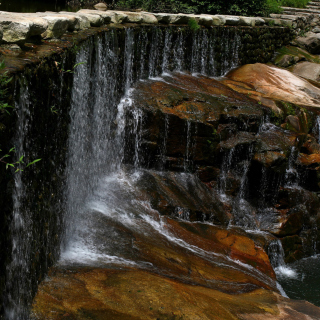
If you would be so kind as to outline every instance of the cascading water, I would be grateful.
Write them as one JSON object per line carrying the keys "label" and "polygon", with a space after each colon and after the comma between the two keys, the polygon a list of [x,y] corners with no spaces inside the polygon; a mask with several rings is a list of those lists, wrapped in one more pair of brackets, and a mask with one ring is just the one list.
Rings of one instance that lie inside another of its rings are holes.
{"label": "cascading water", "polygon": [[[223,28],[219,31],[202,29],[197,32],[191,32],[176,28],[140,27],[137,32],[135,28],[126,28],[121,31],[111,30],[92,39],[77,53],[76,62],[78,66],[75,71],[72,88],[66,176],[66,186],[64,196],[65,211],[64,222],[65,227],[60,260],[60,265],[79,264],[102,265],[111,263],[152,267],[148,261],[135,257],[134,239],[119,233],[119,227],[152,237],[159,235],[172,243],[220,265],[234,268],[234,261],[227,257],[218,256],[212,252],[203,250],[177,238],[168,230],[165,219],[150,204],[150,200],[141,193],[142,176],[147,173],[140,167],[142,146],[144,142],[141,124],[144,120],[143,115],[135,106],[135,102],[132,98],[132,84],[139,80],[158,77],[162,81],[161,75],[174,71],[213,76],[221,76],[238,64],[241,39],[237,30],[232,28]],[[14,219],[12,225],[13,243],[12,262],[8,266],[8,297],[5,320],[26,320],[29,303],[21,304],[19,298],[27,296],[30,267],[30,261],[24,257],[28,254],[30,238],[26,230],[33,225],[27,218],[28,211],[21,214],[21,202],[25,186],[21,186],[21,177],[19,172],[16,176]],[[183,155],[182,173],[177,174],[175,179],[184,191],[191,187],[197,191],[199,187],[192,179],[191,174],[186,172],[192,171],[192,159],[196,142],[193,137],[197,129],[197,124],[195,120],[186,124],[187,147]],[[127,127],[133,131],[135,142],[132,167],[123,165],[125,139]],[[18,130],[18,141],[23,140],[28,128],[24,114],[28,112],[28,87],[26,87],[18,108],[25,111],[19,117],[20,126],[25,129]],[[166,167],[166,147],[169,130],[169,116],[165,117],[158,168],[162,169]],[[226,198],[227,176],[232,158],[232,150],[226,156],[221,172],[220,183],[220,194]],[[237,262],[240,269],[266,283],[270,282],[269,278],[253,268]],[[249,161],[243,164],[239,201],[244,201]],[[173,216],[182,219],[189,220],[191,215],[190,211],[178,206],[174,210]],[[23,143],[19,144],[17,155],[23,155]],[[163,173],[157,173],[159,179],[168,180],[168,176]],[[216,50],[218,32],[223,41]],[[15,235],[22,232],[22,222],[24,237],[19,238]],[[18,281],[12,280],[19,273]],[[192,51],[187,49],[192,43]],[[59,99],[63,96],[62,90]],[[17,296],[13,297],[13,291]]]}
{"label": "cascading water", "polygon": [[[30,276],[30,266],[29,259],[31,247],[29,245],[32,240],[32,221],[29,212],[23,209],[23,203],[25,199],[26,186],[23,183],[21,170],[14,175],[15,189],[13,196],[14,200],[13,217],[11,224],[12,240],[12,259],[9,265],[7,265],[7,275],[6,286],[7,294],[5,303],[7,306],[5,310],[5,316],[7,320],[22,319],[21,316],[27,314],[28,305],[24,302],[25,297],[29,295],[31,277]],[[30,102],[28,88],[25,79],[21,78],[19,85],[20,89],[20,98],[16,103],[15,107],[17,111],[18,118],[18,122],[17,132],[15,140],[15,146],[17,161],[20,157],[25,156],[26,138],[29,127],[29,106]]]}

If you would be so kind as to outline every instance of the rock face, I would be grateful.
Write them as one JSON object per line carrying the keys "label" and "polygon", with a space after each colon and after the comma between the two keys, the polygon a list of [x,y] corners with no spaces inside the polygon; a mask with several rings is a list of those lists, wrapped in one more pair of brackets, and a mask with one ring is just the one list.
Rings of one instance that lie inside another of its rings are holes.
{"label": "rock face", "polygon": [[243,82],[249,86],[253,86],[254,90],[260,93],[266,98],[270,98],[276,100],[283,100],[294,104],[298,104],[308,106],[320,107],[320,89],[312,85],[291,73],[291,72],[262,64],[255,64],[251,65],[246,65],[235,70],[229,73],[227,78],[237,82]]}
{"label": "rock face", "polygon": [[[56,320],[65,318],[82,320],[89,319],[124,319],[188,319],[192,320],[235,319],[259,319],[266,320],[287,318],[292,320],[315,319],[320,317],[319,309],[311,304],[303,301],[291,301],[267,290],[261,289],[248,293],[233,295],[202,286],[180,282],[171,278],[162,277],[158,274],[133,269],[123,270],[91,269],[81,269],[76,272],[72,270],[53,270],[49,277],[50,281],[46,281],[40,288],[33,310],[33,318],[38,320],[43,319],[49,319]],[[59,292],[54,288],[59,288]]]}
{"label": "rock face", "polygon": [[[228,79],[221,82],[203,77],[194,78],[186,75],[176,74],[173,78],[165,76],[164,81],[145,81],[138,84],[132,98],[134,107],[128,108],[127,123],[127,140],[125,162],[131,163],[132,159],[142,167],[196,173],[200,179],[213,190],[215,206],[211,207],[212,216],[202,212],[199,216],[192,210],[187,218],[192,220],[209,221],[222,225],[234,225],[265,230],[286,242],[286,237],[298,236],[299,241],[309,242],[315,240],[314,233],[319,215],[317,194],[320,190],[319,177],[320,160],[318,156],[320,146],[314,136],[316,132],[312,131],[317,115],[316,109],[307,109],[307,105],[319,108],[319,100],[314,98],[319,94],[319,89],[287,71],[257,64],[242,67],[230,73]],[[312,254],[310,248],[285,247],[287,261],[292,261],[296,258]],[[156,203],[153,208],[167,215],[176,216],[173,211],[160,209]],[[288,187],[295,191],[295,196],[288,201]],[[188,211],[188,204],[181,204],[182,213]],[[138,119],[134,116],[138,110],[142,111]],[[303,101],[307,102],[302,106],[295,104]],[[290,102],[279,101],[280,96]]]}

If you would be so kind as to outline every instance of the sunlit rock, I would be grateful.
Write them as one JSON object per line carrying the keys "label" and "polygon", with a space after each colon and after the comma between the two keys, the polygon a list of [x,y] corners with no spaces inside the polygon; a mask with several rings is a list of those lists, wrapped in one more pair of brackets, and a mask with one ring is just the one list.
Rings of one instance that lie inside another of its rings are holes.
{"label": "sunlit rock", "polygon": [[319,81],[320,79],[320,64],[309,62],[300,62],[293,67],[292,70],[293,73],[304,78],[310,79],[315,81]]}
{"label": "sunlit rock", "polygon": [[103,24],[109,24],[111,21],[111,17],[109,13],[107,12],[100,11],[94,10],[84,9],[82,9],[77,12],[79,13],[87,14],[98,15],[103,18]]}
{"label": "sunlit rock", "polygon": [[286,70],[281,69],[263,64],[257,63],[243,66],[229,73],[227,77],[232,80],[242,82],[252,86],[257,91],[261,93],[265,97],[278,100],[283,100],[302,105],[320,107],[320,89],[312,85],[306,81]]}
{"label": "sunlit rock", "polygon": [[68,16],[76,17],[79,21],[79,29],[81,30],[86,29],[90,27],[90,21],[86,15],[82,14],[76,14],[72,12],[66,12],[62,11],[58,13],[63,16],[67,15],[65,16],[69,17]]}
{"label": "sunlit rock", "polygon": [[107,9],[107,5],[104,3],[99,3],[95,5],[94,4],[94,8],[97,10],[106,11]]}
{"label": "sunlit rock", "polygon": [[54,16],[44,16],[43,19],[47,21],[48,25],[48,27],[46,31],[41,36],[45,39],[55,38],[59,38],[67,31],[69,24],[69,19],[62,16],[60,18],[59,14]]}

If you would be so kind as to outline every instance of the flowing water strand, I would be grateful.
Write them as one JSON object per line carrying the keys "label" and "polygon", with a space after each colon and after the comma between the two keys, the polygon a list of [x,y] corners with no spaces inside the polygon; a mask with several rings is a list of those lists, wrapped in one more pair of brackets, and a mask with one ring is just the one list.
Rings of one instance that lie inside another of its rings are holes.
{"label": "flowing water strand", "polygon": [[124,60],[125,58],[124,69],[125,88],[125,92],[128,92],[132,84],[133,80],[132,66],[133,66],[134,53],[133,48],[134,50],[134,31],[132,28],[128,28],[126,31],[125,45]]}
{"label": "flowing water strand", "polygon": [[158,76],[159,72],[158,72],[157,68],[159,64],[159,56],[160,50],[159,52],[159,47],[161,47],[161,43],[162,35],[161,30],[157,28],[153,28],[152,30],[152,34],[151,45],[149,56],[149,78],[155,77]]}
{"label": "flowing water strand", "polygon": [[182,71],[184,67],[184,38],[183,33],[180,28],[179,31],[178,37],[174,46],[173,51],[174,57],[173,55],[174,65],[174,70],[177,71]]}
{"label": "flowing water strand", "polygon": [[233,148],[224,154],[222,163],[221,167],[221,171],[219,179],[219,195],[222,200],[227,200],[227,193],[226,195],[227,187],[227,180],[228,172],[230,171],[233,158],[235,154],[235,148]]}
{"label": "flowing water strand", "polygon": [[169,65],[169,60],[171,52],[172,38],[172,31],[168,28],[167,27],[165,31],[165,35],[163,51],[162,72],[164,73],[168,73],[170,68]]}
{"label": "flowing water strand", "polygon": [[[13,216],[10,228],[12,240],[11,262],[7,265],[6,288],[5,315],[5,320],[23,320],[28,319],[28,310],[31,298],[31,285],[30,264],[32,229],[33,226],[31,218],[31,214],[24,205],[27,187],[22,178],[23,172],[19,171],[14,174],[13,211]],[[15,109],[17,114],[17,126],[15,140],[14,144],[15,148],[15,158],[16,162],[20,157],[25,156],[26,144],[26,138],[29,127],[29,103],[30,105],[28,86],[25,78],[21,77],[18,81],[18,86],[21,90],[18,94],[19,98],[15,105]]]}

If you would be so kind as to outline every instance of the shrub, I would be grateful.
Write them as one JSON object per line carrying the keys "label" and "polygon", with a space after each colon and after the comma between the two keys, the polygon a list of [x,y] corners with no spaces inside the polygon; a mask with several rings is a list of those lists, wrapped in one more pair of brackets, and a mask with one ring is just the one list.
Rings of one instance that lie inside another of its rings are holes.
{"label": "shrub", "polygon": [[144,0],[119,0],[115,3],[117,7],[130,8],[141,8],[148,11],[169,12],[196,13],[223,14],[249,16],[267,16],[271,13],[282,13],[281,6],[305,7],[309,0],[212,0]]}

